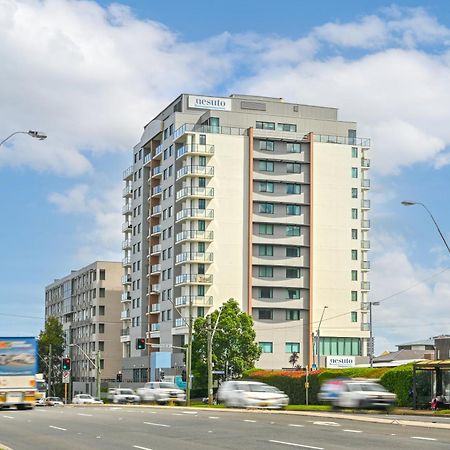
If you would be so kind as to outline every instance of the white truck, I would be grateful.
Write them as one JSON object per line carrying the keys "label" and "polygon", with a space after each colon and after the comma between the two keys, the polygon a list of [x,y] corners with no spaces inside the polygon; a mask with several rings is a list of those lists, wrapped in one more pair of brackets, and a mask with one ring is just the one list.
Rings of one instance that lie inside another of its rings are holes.
{"label": "white truck", "polygon": [[37,371],[37,345],[36,338],[32,337],[0,337],[0,408],[11,407],[17,407],[17,409],[31,409],[35,406],[36,396],[36,380],[35,376]]}

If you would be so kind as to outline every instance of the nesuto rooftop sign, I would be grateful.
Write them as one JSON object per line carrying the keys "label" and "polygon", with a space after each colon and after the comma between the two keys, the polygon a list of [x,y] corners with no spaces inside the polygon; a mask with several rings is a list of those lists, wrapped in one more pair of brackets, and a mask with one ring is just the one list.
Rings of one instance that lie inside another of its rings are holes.
{"label": "nesuto rooftop sign", "polygon": [[194,96],[188,96],[188,107],[191,108],[205,109],[218,110],[231,111],[231,99],[222,98],[216,97]]}
{"label": "nesuto rooftop sign", "polygon": [[355,365],[355,357],[351,356],[327,356],[326,359],[326,367],[329,368],[347,368],[354,367]]}

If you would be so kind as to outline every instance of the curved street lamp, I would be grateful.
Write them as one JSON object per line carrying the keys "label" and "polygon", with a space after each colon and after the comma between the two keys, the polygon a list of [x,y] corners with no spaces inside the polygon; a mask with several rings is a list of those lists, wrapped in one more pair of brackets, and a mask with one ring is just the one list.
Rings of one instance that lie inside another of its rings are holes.
{"label": "curved street lamp", "polygon": [[11,134],[4,139],[0,142],[0,146],[2,145],[8,140],[12,137],[17,134],[25,134],[37,139],[42,140],[46,139],[47,135],[43,132],[31,130],[27,131],[17,131]]}
{"label": "curved street lamp", "polygon": [[437,223],[432,214],[429,210],[424,203],[413,201],[402,201],[401,204],[405,206],[410,206],[419,205],[423,207],[427,212],[431,218],[435,225],[446,247],[450,254],[450,248],[446,240]]}

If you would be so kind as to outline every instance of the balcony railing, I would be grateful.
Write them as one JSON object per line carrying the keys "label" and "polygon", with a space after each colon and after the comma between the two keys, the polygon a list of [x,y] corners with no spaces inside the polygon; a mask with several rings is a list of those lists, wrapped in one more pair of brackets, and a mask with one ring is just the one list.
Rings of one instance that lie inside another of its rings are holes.
{"label": "balcony railing", "polygon": [[129,274],[122,276],[122,284],[130,284],[132,280],[130,274]]}
{"label": "balcony railing", "polygon": [[368,323],[361,323],[361,331],[369,331],[370,327],[370,324]]}
{"label": "balcony railing", "polygon": [[126,257],[122,259],[122,265],[125,266],[130,266],[131,264],[131,257]]}
{"label": "balcony railing", "polygon": [[186,230],[185,230],[176,234],[176,243],[188,240],[199,241],[212,241],[214,235],[213,231]]}
{"label": "balcony railing", "polygon": [[158,225],[154,225],[152,228],[151,235],[152,233],[152,235],[161,233],[161,226],[159,223]]}
{"label": "balcony railing", "polygon": [[150,162],[152,158],[151,157],[151,153],[148,153],[148,154],[144,156],[143,163],[145,165],[146,165]]}
{"label": "balcony railing", "polygon": [[180,169],[177,172],[176,179],[178,180],[184,177],[185,176],[194,176],[192,175],[204,177],[209,176],[210,177],[214,175],[214,167],[212,166],[208,166],[192,165],[190,166],[184,166]]}
{"label": "balcony railing", "polygon": [[362,200],[361,201],[361,205],[362,209],[370,209],[370,200],[366,200],[364,199]]}
{"label": "balcony railing", "polygon": [[214,260],[213,259],[214,254],[210,252],[206,253],[196,252],[186,252],[176,255],[176,263],[191,262],[210,263]]}
{"label": "balcony railing", "polygon": [[361,223],[361,228],[364,229],[370,229],[371,223],[370,225],[370,220],[362,220]]}
{"label": "balcony railing", "polygon": [[121,311],[121,319],[129,319],[131,317],[130,310],[123,310],[125,311]]}
{"label": "balcony railing", "polygon": [[370,166],[370,159],[362,158],[361,161],[361,167],[365,168],[369,168]]}
{"label": "balcony railing", "polygon": [[158,282],[157,284],[152,284],[150,288],[150,292],[153,293],[159,293],[161,290],[161,286]]}
{"label": "balcony railing", "polygon": [[125,204],[122,208],[122,214],[131,214],[132,210],[132,206],[131,203],[129,203]]}
{"label": "balcony railing", "polygon": [[154,274],[152,273],[157,273],[161,272],[161,264],[155,264],[151,266],[151,273]]}
{"label": "balcony railing", "polygon": [[131,231],[132,227],[132,226],[131,222],[124,222],[122,225],[122,232]]}
{"label": "balcony railing", "polygon": [[176,283],[177,285],[182,284],[212,284],[213,279],[213,275],[199,274],[182,274],[177,276],[176,277]]}
{"label": "balcony railing", "polygon": [[160,303],[155,303],[151,305],[150,313],[156,313],[160,312]]}
{"label": "balcony railing", "polygon": [[177,160],[185,155],[195,154],[199,154],[203,155],[210,156],[214,154],[214,146],[212,145],[200,144],[186,144],[188,145],[184,145],[178,149],[177,148],[176,156]]}
{"label": "balcony railing", "polygon": [[126,327],[128,328],[122,329],[120,331],[120,335],[122,336],[126,336],[130,335],[130,328]]}
{"label": "balcony railing", "polygon": [[179,190],[176,195],[176,200],[180,200],[187,197],[213,198],[214,196],[214,188],[196,187],[186,187]]}
{"label": "balcony railing", "polygon": [[162,190],[162,189],[161,185],[156,185],[158,186],[153,187],[152,192],[152,196],[156,196],[161,194]]}
{"label": "balcony railing", "polygon": [[370,138],[362,138],[354,137],[354,138],[342,136],[326,135],[314,134],[314,141],[322,143],[329,143],[359,146],[370,147]]}
{"label": "balcony railing", "polygon": [[127,301],[131,300],[131,293],[129,292],[122,292],[121,297],[121,301]]}
{"label": "balcony railing", "polygon": [[161,205],[157,205],[152,208],[152,216],[161,214]]}
{"label": "balcony railing", "polygon": [[153,177],[160,176],[161,174],[161,166],[158,166],[154,167],[152,171],[152,175]]}
{"label": "balcony railing", "polygon": [[122,249],[132,248],[131,247],[131,239],[127,239],[123,241],[122,242]]}
{"label": "balcony railing", "polygon": [[187,208],[180,211],[176,214],[176,221],[180,221],[186,219],[192,218],[193,219],[208,219],[212,220],[214,217],[214,210],[212,209]]}
{"label": "balcony railing", "polygon": [[131,195],[133,191],[132,186],[131,184],[127,184],[123,189],[122,194],[123,197],[127,197]]}
{"label": "balcony railing", "polygon": [[364,249],[370,249],[370,241],[368,240],[362,240],[361,243],[361,248]]}
{"label": "balcony railing", "polygon": [[174,325],[176,328],[185,327],[187,326],[187,321],[183,318],[176,318],[174,322]]}
{"label": "balcony railing", "polygon": [[189,296],[185,295],[185,296],[176,297],[175,300],[175,306],[182,306],[187,305],[191,302],[192,306],[212,306],[213,304],[213,297],[211,296]]}
{"label": "balcony railing", "polygon": [[361,290],[365,290],[366,291],[370,290],[370,282],[364,281],[363,281],[361,283]]}
{"label": "balcony railing", "polygon": [[159,332],[160,330],[160,324],[158,323],[153,323],[155,324],[150,324],[150,331],[153,332]]}
{"label": "balcony railing", "polygon": [[125,180],[131,177],[133,173],[133,166],[129,166],[123,173],[123,179]]}
{"label": "balcony railing", "polygon": [[220,134],[233,135],[244,136],[248,134],[247,129],[243,128],[234,127],[214,126],[195,124],[186,123],[180,127],[174,132],[173,137],[174,140],[178,139],[182,135],[187,132],[209,133]]}
{"label": "balcony railing", "polygon": [[158,145],[154,150],[154,154],[153,158],[156,158],[161,155],[163,151],[162,144]]}
{"label": "balcony railing", "polygon": [[369,270],[370,268],[370,261],[361,261],[361,269],[364,270]]}
{"label": "balcony railing", "polygon": [[160,253],[161,251],[161,244],[156,244],[151,247],[151,254],[153,254]]}
{"label": "balcony railing", "polygon": [[370,179],[364,178],[361,179],[361,184],[362,188],[370,188]]}
{"label": "balcony railing", "polygon": [[370,308],[370,303],[368,302],[361,302],[361,310],[364,311],[368,311]]}

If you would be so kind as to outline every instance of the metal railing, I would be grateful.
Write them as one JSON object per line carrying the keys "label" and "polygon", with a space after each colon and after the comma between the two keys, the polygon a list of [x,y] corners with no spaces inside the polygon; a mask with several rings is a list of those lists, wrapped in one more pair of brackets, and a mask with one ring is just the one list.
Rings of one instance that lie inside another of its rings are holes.
{"label": "metal railing", "polygon": [[370,147],[370,139],[368,138],[349,137],[332,135],[326,135],[314,134],[314,141],[322,143],[328,143],[359,146]]}
{"label": "metal railing", "polygon": [[214,154],[214,146],[212,145],[200,144],[186,144],[179,148],[176,153],[176,157],[177,159],[185,155],[190,153],[208,155],[210,156]]}
{"label": "metal railing", "polygon": [[188,230],[187,230],[185,230],[176,234],[176,242],[178,242],[186,240],[204,240],[209,241],[213,240],[214,233],[211,231]]}
{"label": "metal railing", "polygon": [[187,132],[208,133],[244,136],[248,134],[247,128],[232,127],[218,126],[213,126],[197,124],[185,123],[174,132],[173,137],[174,140],[178,139],[182,135]]}

